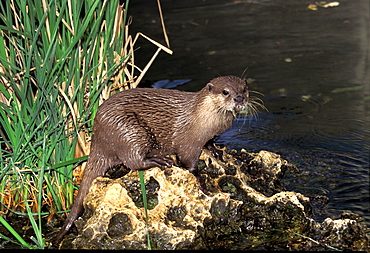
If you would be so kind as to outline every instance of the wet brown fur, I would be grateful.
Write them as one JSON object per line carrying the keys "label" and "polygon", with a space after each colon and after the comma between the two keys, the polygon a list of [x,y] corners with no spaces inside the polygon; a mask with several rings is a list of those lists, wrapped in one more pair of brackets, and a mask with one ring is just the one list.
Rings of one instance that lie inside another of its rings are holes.
{"label": "wet brown fur", "polygon": [[78,194],[63,227],[55,239],[54,244],[58,243],[71,227],[73,223],[83,212],[83,201],[89,190],[93,179],[103,175],[111,167],[122,164],[133,170],[144,170],[153,167],[171,167],[174,161],[164,156],[176,154],[182,166],[197,176],[198,159],[203,146],[215,136],[221,134],[230,127],[237,111],[244,108],[248,101],[248,93],[246,81],[234,76],[223,76],[212,80],[198,93],[163,89],[139,88],[122,91],[112,96],[99,107],[94,123],[92,138],[91,150]]}

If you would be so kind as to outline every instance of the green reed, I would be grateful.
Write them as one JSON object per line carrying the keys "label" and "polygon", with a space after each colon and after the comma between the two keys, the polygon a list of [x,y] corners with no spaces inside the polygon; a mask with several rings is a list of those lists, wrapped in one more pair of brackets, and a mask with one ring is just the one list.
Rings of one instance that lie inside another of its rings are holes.
{"label": "green reed", "polygon": [[[128,28],[126,24],[128,7],[128,0],[121,6],[119,0],[92,0],[82,1],[60,0],[8,0],[0,2],[0,163],[0,224],[7,228],[22,246],[30,248],[44,248],[46,244],[42,234],[41,218],[48,215],[50,220],[53,214],[62,212],[69,209],[73,201],[74,191],[77,187],[73,179],[73,169],[87,159],[92,121],[98,106],[103,100],[109,97],[113,90],[135,87],[133,54],[135,41],[127,34]],[[35,235],[26,243],[8,223],[4,217],[11,215],[28,215]],[[0,238],[7,240],[12,239],[0,234]],[[142,70],[140,77],[144,74]]]}
{"label": "green reed", "polygon": [[149,224],[148,219],[149,221],[148,212],[148,205],[146,193],[146,189],[144,176],[143,171],[139,171],[139,176],[141,189],[142,193],[143,203],[145,217],[145,221],[147,232],[146,230],[147,244],[147,248],[148,250],[152,250],[150,237],[149,228]]}

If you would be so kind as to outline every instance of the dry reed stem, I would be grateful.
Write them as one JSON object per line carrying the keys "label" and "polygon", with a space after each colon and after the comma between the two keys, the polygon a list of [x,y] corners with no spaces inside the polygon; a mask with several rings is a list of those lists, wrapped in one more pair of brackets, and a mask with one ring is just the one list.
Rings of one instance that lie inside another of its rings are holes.
{"label": "dry reed stem", "polygon": [[163,16],[162,12],[161,3],[160,5],[160,0],[157,0],[157,3],[159,11],[160,18],[163,32],[165,41],[168,48],[170,48],[170,45],[168,36],[166,30]]}
{"label": "dry reed stem", "polygon": [[[158,42],[152,39],[140,32],[138,33],[137,33],[133,42],[134,45],[140,36],[141,36],[150,42],[158,47],[157,51],[156,51],[152,57],[141,72],[139,76],[133,84],[131,84],[131,88],[136,88],[141,81],[143,77],[161,50],[165,51],[167,53],[172,55],[173,51],[170,49],[164,46]],[[134,65],[135,64],[131,65],[134,66]]]}
{"label": "dry reed stem", "polygon": [[[46,32],[50,43],[51,40],[50,27],[49,21],[49,17],[47,16],[45,20],[46,28]],[[44,13],[47,13],[48,9],[47,4],[45,0],[42,0],[42,4],[44,11]]]}

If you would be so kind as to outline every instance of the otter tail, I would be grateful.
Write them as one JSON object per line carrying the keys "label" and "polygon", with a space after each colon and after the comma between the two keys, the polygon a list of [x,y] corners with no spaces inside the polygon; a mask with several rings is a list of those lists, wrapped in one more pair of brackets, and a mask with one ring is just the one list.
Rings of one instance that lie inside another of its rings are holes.
{"label": "otter tail", "polygon": [[53,245],[55,246],[59,245],[60,241],[69,230],[72,226],[74,222],[83,212],[83,198],[86,196],[82,196],[81,191],[79,191],[78,195],[74,201],[73,205],[72,206],[71,211],[66,220],[63,226],[53,241]]}
{"label": "otter tail", "polygon": [[[86,196],[89,191],[92,181],[99,176],[103,176],[106,170],[97,169],[97,167],[101,168],[97,164],[91,161],[88,161],[87,166],[84,172],[83,179],[82,177],[80,188],[78,193],[71,208],[70,214],[68,216],[63,226],[55,238],[52,242],[53,246],[57,247],[63,237],[70,229],[74,223],[75,220],[80,216],[81,216],[84,210],[83,206],[83,202]],[[96,169],[92,169],[93,166]]]}

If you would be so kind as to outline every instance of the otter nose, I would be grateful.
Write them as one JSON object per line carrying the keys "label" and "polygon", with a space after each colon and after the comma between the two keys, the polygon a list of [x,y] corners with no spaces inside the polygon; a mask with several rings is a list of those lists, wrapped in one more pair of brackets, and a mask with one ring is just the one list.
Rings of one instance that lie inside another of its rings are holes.
{"label": "otter nose", "polygon": [[235,102],[240,103],[244,102],[244,96],[239,96],[241,95],[237,96],[234,98],[234,100]]}

